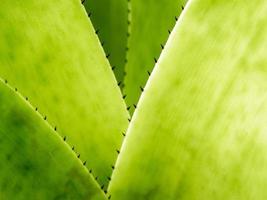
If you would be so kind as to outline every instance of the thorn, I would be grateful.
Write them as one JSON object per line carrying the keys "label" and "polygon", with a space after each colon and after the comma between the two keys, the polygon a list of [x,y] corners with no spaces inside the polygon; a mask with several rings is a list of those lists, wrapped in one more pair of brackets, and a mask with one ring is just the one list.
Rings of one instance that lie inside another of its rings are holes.
{"label": "thorn", "polygon": [[79,155],[78,153],[77,158],[80,158],[80,154]]}
{"label": "thorn", "polygon": [[128,109],[126,110],[130,110],[131,106],[130,106],[126,108]]}
{"label": "thorn", "polygon": [[130,9],[128,7],[127,12],[130,13]]}
{"label": "thorn", "polygon": [[111,199],[111,195],[109,195],[108,199]]}
{"label": "thorn", "polygon": [[107,190],[104,190],[104,193],[107,194]]}
{"label": "thorn", "polygon": [[57,129],[56,125],[54,128],[55,132]]}
{"label": "thorn", "polygon": [[118,86],[120,86],[122,82],[120,81],[118,84]]}
{"label": "thorn", "polygon": [[63,140],[66,141],[66,136],[64,136]]}
{"label": "thorn", "polygon": [[91,11],[88,15],[88,17],[91,17]]}
{"label": "thorn", "polygon": [[113,66],[112,69],[113,70],[117,67]]}
{"label": "thorn", "polygon": [[114,170],[116,168],[113,166],[110,167]]}
{"label": "thorn", "polygon": [[127,31],[127,37],[131,36],[130,35],[129,31],[128,33]]}
{"label": "thorn", "polygon": [[45,120],[48,118],[45,116],[44,119]]}
{"label": "thorn", "polygon": [[140,89],[142,93],[144,90],[140,85]]}
{"label": "thorn", "polygon": [[161,44],[161,49],[163,50],[164,49],[164,45]]}
{"label": "thorn", "polygon": [[72,148],[73,152],[75,148],[74,149],[74,145]]}
{"label": "thorn", "polygon": [[123,95],[123,99],[125,99],[127,95]]}
{"label": "thorn", "polygon": [[5,81],[6,85],[8,82],[6,79]]}
{"label": "thorn", "polygon": [[125,50],[128,51],[129,49],[129,47],[126,47]]}
{"label": "thorn", "polygon": [[16,93],[17,92],[17,88],[15,88]]}
{"label": "thorn", "polygon": [[103,41],[101,44],[102,48],[103,47],[105,43]]}
{"label": "thorn", "polygon": [[123,132],[122,133],[122,134],[125,138],[126,134]]}
{"label": "thorn", "polygon": [[110,54],[108,54],[107,53],[106,58],[109,58]]}
{"label": "thorn", "polygon": [[130,25],[130,21],[128,20],[127,19],[127,24]]}
{"label": "thorn", "polygon": [[151,74],[148,70],[147,72],[150,77]]}
{"label": "thorn", "polygon": [[176,15],[175,17],[175,21],[179,20],[178,19]]}
{"label": "thorn", "polygon": [[83,163],[84,167],[86,165],[86,161],[84,161]]}
{"label": "thorn", "polygon": [[121,152],[118,150],[115,151],[119,154]]}
{"label": "thorn", "polygon": [[110,181],[111,181],[111,178],[109,177],[106,178]]}
{"label": "thorn", "polygon": [[171,32],[172,31],[168,30],[168,33],[171,34]]}
{"label": "thorn", "polygon": [[28,97],[25,97],[26,101],[28,101]]}
{"label": "thorn", "polygon": [[157,59],[155,58],[154,57],[154,62],[157,63]]}
{"label": "thorn", "polygon": [[104,189],[104,185],[102,185],[101,187],[102,191]]}
{"label": "thorn", "polygon": [[98,177],[96,175],[95,180],[98,180]]}
{"label": "thorn", "polygon": [[128,61],[126,57],[125,59],[125,63],[129,62]]}
{"label": "thorn", "polygon": [[95,32],[97,35],[99,33],[99,29],[98,28]]}
{"label": "thorn", "polygon": [[92,169],[91,170],[90,168],[89,173],[92,173]]}
{"label": "thorn", "polygon": [[134,103],[133,105],[135,109],[137,107]]}
{"label": "thorn", "polygon": [[185,7],[181,6],[182,10],[184,10],[184,8]]}
{"label": "thorn", "polygon": [[35,111],[38,111],[38,108],[36,106]]}
{"label": "thorn", "polygon": [[129,117],[128,121],[131,122],[131,119]]}
{"label": "thorn", "polygon": [[81,0],[83,1],[80,3],[84,4],[85,0]]}

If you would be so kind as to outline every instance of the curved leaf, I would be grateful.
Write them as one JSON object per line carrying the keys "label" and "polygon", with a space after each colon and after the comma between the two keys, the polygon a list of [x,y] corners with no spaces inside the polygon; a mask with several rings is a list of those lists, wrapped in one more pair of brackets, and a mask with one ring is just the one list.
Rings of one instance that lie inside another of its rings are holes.
{"label": "curved leaf", "polygon": [[0,175],[0,199],[7,199],[68,199],[105,200],[104,193],[102,192],[81,162],[71,150],[56,133],[26,101],[13,90],[0,81],[0,148],[0,166],[1,170]]}
{"label": "curved leaf", "polygon": [[0,45],[0,76],[6,79],[24,95],[28,97],[32,104],[43,114],[52,125],[57,127],[59,134],[66,136],[68,143],[76,149],[81,155],[81,159],[87,162],[87,167],[92,170],[101,185],[107,183],[112,171],[111,165],[113,165],[117,156],[116,150],[120,145],[123,138],[122,133],[128,125],[128,114],[117,83],[92,26],[80,2],[76,0],[26,0],[24,1],[2,1],[0,8]]}
{"label": "curved leaf", "polygon": [[131,7],[130,12],[130,31],[130,36],[128,42],[129,51],[127,53],[127,63],[125,67],[126,74],[124,81],[125,87],[124,92],[127,96],[126,101],[127,105],[131,107],[131,112],[133,112],[134,108],[133,104],[136,104],[140,96],[142,89],[139,88],[144,86],[149,76],[148,74],[152,71],[155,62],[158,58],[167,39],[171,30],[175,23],[175,21],[179,16],[187,0],[162,0],[158,1],[152,0],[131,0],[130,3]]}
{"label": "curved leaf", "polygon": [[267,113],[267,61],[266,56],[267,36],[267,4],[265,0],[247,1],[192,0],[185,9],[172,33],[155,69],[150,77],[128,130],[126,140],[124,144],[113,175],[109,191],[114,199],[118,200],[122,199],[155,200],[166,199],[170,200],[197,199],[215,200],[232,199],[267,199],[267,193],[265,189],[267,185],[267,125],[266,121]]}
{"label": "curved leaf", "polygon": [[[127,0],[86,0],[84,3],[86,9],[89,14],[93,24],[96,30],[98,30],[98,35],[100,40],[112,66],[115,67],[114,70],[118,83],[121,83],[123,81],[125,60],[126,55],[127,37],[128,26],[127,23],[128,17],[127,10],[128,4]],[[122,86],[122,84],[119,85]]]}

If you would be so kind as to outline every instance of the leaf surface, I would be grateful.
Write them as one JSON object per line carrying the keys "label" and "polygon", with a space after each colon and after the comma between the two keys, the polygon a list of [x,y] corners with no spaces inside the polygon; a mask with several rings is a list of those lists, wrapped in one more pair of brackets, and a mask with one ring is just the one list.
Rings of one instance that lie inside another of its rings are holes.
{"label": "leaf surface", "polygon": [[116,149],[119,149],[123,138],[122,133],[128,125],[128,113],[119,88],[91,23],[87,17],[84,9],[78,0],[27,0],[14,2],[5,0],[1,3],[0,12],[0,76],[6,79],[24,95],[47,119],[51,125],[56,127],[59,134],[66,136],[67,142],[79,152],[82,160],[87,161],[87,167],[92,170],[101,185],[107,183],[112,171],[111,165],[113,165],[117,156]]}
{"label": "leaf surface", "polygon": [[115,200],[159,200],[163,199],[174,200],[204,199],[208,200],[241,199],[250,200],[267,198],[266,188],[267,184],[267,122],[267,60],[266,56],[267,36],[267,4],[265,0],[249,1],[192,0],[188,4],[175,27],[159,60],[145,88],[134,115],[127,133],[126,139],[114,171],[109,191]]}

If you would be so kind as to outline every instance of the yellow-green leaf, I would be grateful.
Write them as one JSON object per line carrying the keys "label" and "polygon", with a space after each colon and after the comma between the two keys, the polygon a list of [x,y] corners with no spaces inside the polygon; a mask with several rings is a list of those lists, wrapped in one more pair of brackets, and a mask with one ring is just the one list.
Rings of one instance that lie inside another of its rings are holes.
{"label": "yellow-green leaf", "polygon": [[115,200],[160,200],[164,199],[173,200],[191,200],[195,199],[216,200],[234,199],[251,200],[267,198],[267,137],[267,59],[266,55],[267,37],[267,2],[263,0],[249,1],[191,0],[177,23],[157,64],[145,88],[127,133],[126,140],[124,144],[114,172],[109,190]]}

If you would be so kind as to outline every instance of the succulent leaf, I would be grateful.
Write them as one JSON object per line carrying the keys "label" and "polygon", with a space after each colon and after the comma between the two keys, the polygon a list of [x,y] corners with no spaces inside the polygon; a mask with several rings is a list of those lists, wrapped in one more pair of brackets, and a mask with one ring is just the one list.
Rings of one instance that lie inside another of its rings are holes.
{"label": "succulent leaf", "polygon": [[29,200],[63,199],[106,200],[105,196],[99,187],[97,183],[82,164],[76,155],[48,123],[44,121],[41,115],[15,90],[0,81],[0,145],[1,149],[0,154],[0,166],[1,170],[0,175],[0,199],[12,199]]}
{"label": "succulent leaf", "polygon": [[0,8],[0,76],[7,80],[32,102],[45,117],[56,129],[58,133],[64,136],[70,146],[74,145],[82,160],[87,160],[86,166],[97,176],[99,183],[107,185],[109,176],[113,170],[109,167],[114,163],[117,156],[116,150],[120,145],[123,138],[121,134],[128,125],[128,113],[119,88],[110,66],[85,10],[78,0],[25,0],[23,1],[2,1]]}
{"label": "succulent leaf", "polygon": [[267,37],[267,4],[265,0],[247,1],[193,0],[187,4],[184,12],[180,17],[155,68],[144,90],[126,135],[126,139],[119,156],[109,189],[114,199],[119,200],[158,200],[165,199],[172,200],[211,199],[215,200],[234,199],[243,199],[250,200],[267,198],[267,137],[267,59],[266,55]]}

